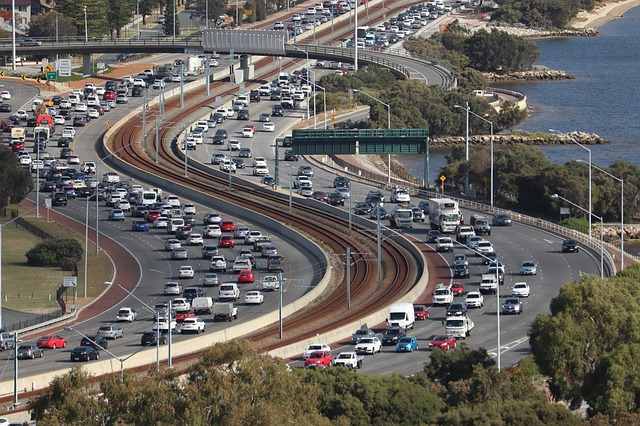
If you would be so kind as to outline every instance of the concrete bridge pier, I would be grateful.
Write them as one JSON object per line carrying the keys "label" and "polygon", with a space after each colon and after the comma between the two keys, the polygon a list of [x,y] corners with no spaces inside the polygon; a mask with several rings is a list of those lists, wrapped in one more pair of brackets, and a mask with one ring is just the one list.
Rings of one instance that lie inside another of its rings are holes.
{"label": "concrete bridge pier", "polygon": [[90,54],[83,54],[83,66],[82,71],[84,75],[92,75],[93,73],[93,68],[92,55]]}
{"label": "concrete bridge pier", "polygon": [[252,58],[251,55],[240,55],[240,67],[243,71],[244,76],[244,80],[252,80],[254,77],[254,70],[255,72],[254,66],[251,61]]}

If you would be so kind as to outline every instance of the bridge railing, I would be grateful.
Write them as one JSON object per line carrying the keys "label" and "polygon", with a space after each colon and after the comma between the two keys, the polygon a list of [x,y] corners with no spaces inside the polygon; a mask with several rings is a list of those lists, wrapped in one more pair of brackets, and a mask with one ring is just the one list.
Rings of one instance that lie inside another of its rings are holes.
{"label": "bridge railing", "polygon": [[[76,47],[89,46],[103,46],[107,45],[124,46],[168,46],[177,45],[189,47],[201,47],[202,43],[200,37],[186,36],[173,38],[172,36],[162,36],[158,36],[139,38],[141,39],[131,38],[90,37],[86,41],[84,37],[77,36],[59,37],[58,39],[49,37],[37,38],[31,38],[28,40],[16,40],[16,46],[20,48],[29,47],[54,46],[60,46],[64,47],[69,46]],[[12,46],[12,38],[0,38],[0,46]]]}

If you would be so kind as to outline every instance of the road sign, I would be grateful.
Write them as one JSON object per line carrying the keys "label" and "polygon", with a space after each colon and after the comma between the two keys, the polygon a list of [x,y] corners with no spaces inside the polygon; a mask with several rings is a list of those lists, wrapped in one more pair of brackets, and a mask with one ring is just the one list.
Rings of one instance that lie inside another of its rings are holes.
{"label": "road sign", "polygon": [[75,276],[66,276],[64,277],[63,278],[63,287],[74,288],[77,286],[77,277]]}
{"label": "road sign", "polygon": [[46,64],[45,68],[45,72],[47,72],[47,73],[55,71],[55,69],[53,65],[51,64]]}
{"label": "road sign", "polygon": [[444,193],[444,185],[446,180],[446,176],[445,175],[441,175],[439,178],[441,183],[441,193]]}
{"label": "road sign", "polygon": [[56,68],[58,71],[58,76],[61,77],[70,77],[71,75],[72,68],[71,61],[70,59],[58,59],[57,63],[56,64]]}
{"label": "road sign", "polygon": [[51,71],[46,73],[46,80],[51,81],[56,80],[57,78],[57,72],[55,71]]}
{"label": "road sign", "polygon": [[50,209],[52,208],[52,199],[50,198],[45,198],[45,208]]}
{"label": "road sign", "polygon": [[439,178],[441,182],[447,181],[446,180],[446,176],[442,175],[439,177]]}

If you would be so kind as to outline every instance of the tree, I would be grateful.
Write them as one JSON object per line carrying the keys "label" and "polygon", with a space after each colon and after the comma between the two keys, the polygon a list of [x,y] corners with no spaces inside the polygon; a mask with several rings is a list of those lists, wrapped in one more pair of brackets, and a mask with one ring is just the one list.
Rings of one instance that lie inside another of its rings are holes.
{"label": "tree", "polygon": [[114,32],[116,37],[120,36],[121,29],[130,22],[134,15],[136,8],[135,0],[108,0],[109,9],[107,18],[110,32],[113,36]]}
{"label": "tree", "polygon": [[6,208],[9,203],[19,203],[33,188],[33,184],[31,176],[28,171],[21,167],[15,155],[9,150],[0,146],[0,209]]}
{"label": "tree", "polygon": [[53,11],[51,11],[43,14],[32,16],[29,32],[29,37],[49,37],[54,38],[57,34],[60,38],[65,37],[71,37],[78,34],[77,29],[74,23],[73,19]]}
{"label": "tree", "polygon": [[89,37],[100,37],[109,33],[109,27],[107,19],[109,6],[107,0],[82,0],[78,1],[70,0],[61,0],[56,3],[56,10],[63,15],[71,19],[76,27],[77,34],[85,35],[85,21],[84,6],[87,10],[87,30]]}
{"label": "tree", "polygon": [[[165,35],[172,36],[174,35],[174,20],[175,16],[174,13],[176,5],[176,0],[168,0],[165,5],[164,14],[165,19],[164,24],[164,31]],[[179,20],[175,20],[175,34],[177,37],[180,33],[180,29]]]}
{"label": "tree", "polygon": [[196,5],[197,9],[202,12],[202,16],[206,17],[205,11],[208,3],[208,14],[210,22],[210,27],[214,26],[212,23],[216,22],[216,19],[220,16],[224,15],[225,11],[225,5],[224,0],[197,0]]}
{"label": "tree", "polygon": [[481,71],[496,71],[507,72],[517,70],[529,69],[538,57],[538,49],[534,44],[527,40],[517,36],[511,35],[503,31],[494,30],[490,32],[483,30],[476,32],[466,40],[465,53],[469,60],[470,66]]}

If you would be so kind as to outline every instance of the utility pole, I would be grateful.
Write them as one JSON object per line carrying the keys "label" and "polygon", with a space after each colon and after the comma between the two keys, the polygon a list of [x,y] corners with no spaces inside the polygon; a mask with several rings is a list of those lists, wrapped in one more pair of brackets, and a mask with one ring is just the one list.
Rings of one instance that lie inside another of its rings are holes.
{"label": "utility pole", "polygon": [[274,146],[275,152],[275,157],[274,176],[274,180],[276,189],[279,185],[279,159],[278,142],[278,138],[276,138],[275,141],[275,148]]}
{"label": "utility pole", "polygon": [[377,222],[377,256],[378,278],[378,283],[381,284],[383,279],[382,274],[382,247],[381,224],[381,220],[380,216],[381,214],[380,210],[381,208],[379,204],[378,204],[376,212]]}
{"label": "utility pole", "polygon": [[291,170],[289,170],[289,213],[291,213],[292,209],[292,193],[293,181],[291,173]]}
{"label": "utility pole", "polygon": [[89,248],[88,246],[89,224],[89,198],[87,195],[86,202],[85,229],[85,239],[84,262],[84,298],[88,297],[87,296],[88,286],[88,252]]}
{"label": "utility pole", "polygon": [[100,254],[99,253],[99,203],[98,188],[96,188],[95,191],[95,195],[96,205],[95,203],[96,210],[95,227],[96,233],[95,237],[96,251],[96,255]]}
{"label": "utility pole", "polygon": [[158,164],[159,162],[159,147],[160,143],[159,130],[159,123],[158,118],[156,115],[155,122],[155,163]]}
{"label": "utility pole", "polygon": [[465,105],[466,119],[465,144],[465,162],[466,167],[465,178],[465,194],[468,195],[469,193],[469,111],[470,109],[468,101]]}
{"label": "utility pole", "polygon": [[351,308],[351,287],[350,289],[351,283],[351,247],[347,247],[346,252],[346,257],[345,261],[346,267],[346,277],[347,299],[347,304],[349,311]]}
{"label": "utility pole", "polygon": [[146,141],[146,121],[147,101],[147,90],[145,87],[143,94],[143,98],[142,119],[142,127],[143,133],[142,143],[144,147],[144,145]]}
{"label": "utility pole", "polygon": [[356,0],[355,5],[354,31],[354,69],[357,73],[358,69],[358,36],[357,32],[358,26],[358,8],[359,0]]}
{"label": "utility pole", "polygon": [[180,107],[183,108],[184,104],[184,65],[182,62],[180,65]]}
{"label": "utility pole", "polygon": [[352,198],[351,195],[348,199],[348,214],[349,234],[351,234],[352,228]]}
{"label": "utility pole", "polygon": [[168,305],[168,338],[169,336],[168,345],[168,367],[171,368],[173,367],[172,362],[172,327],[171,327],[173,319],[172,308],[172,302],[173,301],[169,300]]}
{"label": "utility pole", "polygon": [[18,333],[17,330],[14,334],[14,406],[18,406]]}
{"label": "utility pole", "polygon": [[159,356],[160,350],[160,317],[159,313],[156,313],[156,323],[157,331],[156,336],[157,340],[156,345],[156,366],[158,373],[160,370],[160,354]]}
{"label": "utility pole", "polygon": [[39,169],[40,163],[40,142],[37,135],[36,134],[35,139],[37,151],[36,174],[36,218],[39,218],[39,212],[40,200],[39,202],[40,196],[39,173],[40,167]]}
{"label": "utility pole", "polygon": [[[210,84],[210,61],[208,57],[205,61],[205,72],[207,96],[209,97],[211,95]],[[208,0],[207,0],[207,4],[208,4]]]}
{"label": "utility pole", "polygon": [[282,271],[278,273],[279,289],[279,336],[281,341],[283,338],[283,311],[282,313],[283,307],[283,291],[284,283]]}
{"label": "utility pole", "polygon": [[16,23],[15,4],[15,0],[12,0],[12,70],[16,71]]}

